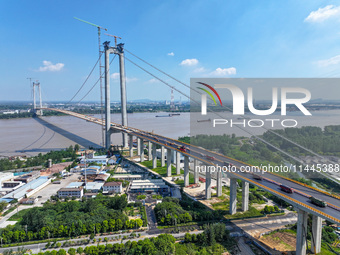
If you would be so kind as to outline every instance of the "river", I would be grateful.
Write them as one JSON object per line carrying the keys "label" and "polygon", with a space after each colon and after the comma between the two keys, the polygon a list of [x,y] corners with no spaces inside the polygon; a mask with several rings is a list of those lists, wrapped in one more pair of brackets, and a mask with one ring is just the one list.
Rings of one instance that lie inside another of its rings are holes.
{"label": "river", "polygon": [[[97,147],[102,145],[101,126],[70,116],[48,116],[50,117],[16,119],[0,120],[0,156],[23,155],[33,156],[39,153],[45,153],[51,150],[56,150],[65,148],[71,145],[78,144],[83,147],[93,146]],[[190,113],[182,113],[178,116],[168,117],[154,117],[157,115],[164,115],[168,113],[134,113],[128,115],[128,126],[135,127],[147,131],[152,132],[173,138],[197,133],[197,130],[207,130],[212,128],[212,122],[202,122],[192,121],[195,127],[190,130]],[[340,110],[329,110],[312,112],[312,117],[296,116],[290,116],[298,121],[299,127],[309,125],[323,127],[329,125],[340,125]],[[250,135],[237,128],[223,130],[229,134],[234,133],[239,136],[248,136]],[[121,144],[121,134],[112,134],[112,144]],[[111,117],[112,122],[121,123],[121,119],[120,114],[112,114]],[[256,134],[262,134],[265,130],[261,128],[253,128],[249,130]],[[94,117],[100,118],[99,114]]]}

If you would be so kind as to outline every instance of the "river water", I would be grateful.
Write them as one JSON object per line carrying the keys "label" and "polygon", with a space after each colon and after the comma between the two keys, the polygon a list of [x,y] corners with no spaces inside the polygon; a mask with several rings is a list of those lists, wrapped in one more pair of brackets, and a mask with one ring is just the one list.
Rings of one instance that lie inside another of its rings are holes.
{"label": "river water", "polygon": [[[48,117],[0,120],[0,156],[22,155],[23,154],[30,156],[36,155],[39,153],[45,153],[51,150],[63,149],[71,145],[78,144],[84,147],[93,146],[97,147],[102,145],[101,126],[70,116],[50,116]],[[157,115],[165,115],[168,113],[134,113],[128,115],[128,125],[136,128],[174,138],[191,134],[193,135],[198,132],[212,128],[212,122],[202,122],[192,121],[192,126],[196,126],[190,130],[190,113],[182,113],[178,116],[168,117],[154,117]],[[297,116],[293,116],[298,122],[299,126],[316,126],[323,127],[329,125],[340,125],[340,110],[329,110],[312,112],[313,117]],[[227,128],[222,131],[228,134],[234,133],[238,136],[250,136],[239,128]],[[121,134],[112,134],[112,144],[121,144]],[[111,122],[121,123],[121,119],[120,114],[111,114]],[[261,128],[253,128],[249,130],[255,134],[262,134],[265,130]],[[99,114],[94,117],[100,118]],[[198,119],[203,119],[199,116]]]}

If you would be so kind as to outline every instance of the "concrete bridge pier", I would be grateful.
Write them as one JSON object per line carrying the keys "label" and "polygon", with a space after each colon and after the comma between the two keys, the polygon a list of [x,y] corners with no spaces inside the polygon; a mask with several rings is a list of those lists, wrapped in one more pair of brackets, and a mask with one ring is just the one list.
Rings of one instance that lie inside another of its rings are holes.
{"label": "concrete bridge pier", "polygon": [[242,210],[243,212],[248,211],[249,207],[249,183],[244,181],[242,181]]}
{"label": "concrete bridge pier", "polygon": [[222,172],[220,171],[219,170],[216,174],[216,178],[217,186],[216,184],[217,193],[217,197],[221,196],[222,194]]}
{"label": "concrete bridge pier", "polygon": [[198,166],[198,160],[196,159],[194,159],[194,182],[195,184],[199,183],[199,171],[197,170]]}
{"label": "concrete bridge pier", "polygon": [[141,137],[140,142],[140,162],[144,162],[144,141]]}
{"label": "concrete bridge pier", "polygon": [[232,215],[236,213],[237,209],[237,179],[235,178],[230,178],[230,200],[229,213]]}
{"label": "concrete bridge pier", "polygon": [[172,175],[171,166],[172,156],[171,149],[167,149],[167,177],[170,177]]}
{"label": "concrete bridge pier", "polygon": [[165,165],[165,150],[164,146],[161,146],[161,167],[164,167]]}
{"label": "concrete bridge pier", "polygon": [[176,174],[179,175],[180,173],[180,165],[181,153],[177,151],[176,152]]}
{"label": "concrete bridge pier", "polygon": [[148,143],[148,160],[151,160],[153,156],[152,153],[152,144],[149,140]]}
{"label": "concrete bridge pier", "polygon": [[153,144],[152,149],[152,159],[153,165],[152,163],[154,169],[155,168],[157,167],[157,161],[156,148],[156,144]]}
{"label": "concrete bridge pier", "polygon": [[185,155],[184,158],[184,185],[185,187],[189,186],[189,157]]}
{"label": "concrete bridge pier", "polygon": [[209,170],[207,166],[206,177],[206,189],[205,191],[206,199],[211,199],[211,175],[210,168]]}
{"label": "concrete bridge pier", "polygon": [[133,157],[133,136],[131,135],[129,135],[129,151],[130,157]]}
{"label": "concrete bridge pier", "polygon": [[298,213],[297,229],[296,242],[296,255],[306,255],[306,247],[307,229],[307,225],[308,213],[300,209],[299,208]]}
{"label": "concrete bridge pier", "polygon": [[141,146],[141,143],[140,138],[137,137],[137,155],[140,156],[141,154],[141,148],[140,150]]}
{"label": "concrete bridge pier", "polygon": [[321,252],[321,246],[322,228],[322,218],[318,216],[314,215],[313,214],[312,221],[312,236],[311,245],[311,249],[314,254],[317,254]]}

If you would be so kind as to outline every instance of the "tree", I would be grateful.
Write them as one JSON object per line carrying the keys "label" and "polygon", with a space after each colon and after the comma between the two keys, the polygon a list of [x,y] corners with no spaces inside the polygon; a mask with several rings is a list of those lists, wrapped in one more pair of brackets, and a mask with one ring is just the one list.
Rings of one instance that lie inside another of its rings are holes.
{"label": "tree", "polygon": [[84,250],[82,247],[78,247],[77,249],[77,253],[80,254],[81,254],[85,251]]}
{"label": "tree", "polygon": [[75,144],[74,149],[75,152],[77,152],[81,149],[80,148],[79,144]]}
{"label": "tree", "polygon": [[0,204],[0,212],[1,212],[7,207],[8,203],[4,201],[1,201]]}
{"label": "tree", "polygon": [[72,248],[71,247],[68,251],[68,254],[71,255],[76,255],[76,249]]}

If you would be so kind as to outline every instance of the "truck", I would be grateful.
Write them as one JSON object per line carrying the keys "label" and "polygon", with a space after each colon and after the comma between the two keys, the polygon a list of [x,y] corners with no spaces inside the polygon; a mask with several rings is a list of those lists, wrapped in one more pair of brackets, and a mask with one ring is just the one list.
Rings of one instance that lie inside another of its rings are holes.
{"label": "truck", "polygon": [[185,152],[187,152],[187,148],[183,145],[177,148],[180,149],[178,150]]}
{"label": "truck", "polygon": [[312,196],[309,198],[312,203],[320,207],[326,207],[327,205],[328,204],[324,201],[320,199],[316,198]]}

